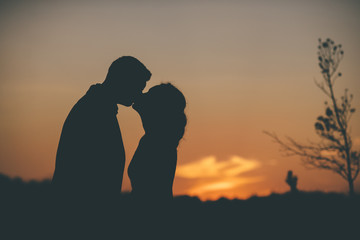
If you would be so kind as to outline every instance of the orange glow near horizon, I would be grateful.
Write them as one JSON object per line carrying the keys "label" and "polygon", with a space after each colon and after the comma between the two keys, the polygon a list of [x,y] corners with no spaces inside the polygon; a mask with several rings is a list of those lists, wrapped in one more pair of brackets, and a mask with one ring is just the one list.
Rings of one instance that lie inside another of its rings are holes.
{"label": "orange glow near horizon", "polygon": [[213,155],[202,159],[178,166],[176,172],[176,176],[180,178],[191,179],[197,183],[188,190],[187,194],[193,196],[200,196],[216,195],[220,196],[225,191],[230,191],[235,189],[240,186],[255,182],[259,182],[263,180],[262,176],[243,177],[241,174],[260,167],[260,163],[255,160],[249,160],[236,156],[231,156],[228,160],[218,161]]}
{"label": "orange glow near horizon", "polygon": [[[314,130],[314,123],[317,117],[323,113],[326,96],[314,85],[314,78],[318,81],[322,80],[317,61],[317,39],[330,37],[337,43],[342,44],[345,52],[340,68],[343,76],[336,81],[335,92],[338,97],[346,87],[354,95],[353,106],[357,109],[350,123],[354,149],[360,149],[360,82],[358,78],[358,67],[360,52],[360,32],[356,31],[360,23],[360,3],[333,0],[329,1],[288,3],[290,1],[209,1],[205,3],[194,1],[184,1],[173,3],[162,1],[99,1],[93,0],[74,3],[70,1],[37,1],[37,5],[26,1],[19,3],[9,1],[0,3],[0,28],[1,34],[0,53],[0,173],[20,177],[26,180],[51,178],[54,170],[56,151],[63,123],[72,106],[83,96],[91,85],[102,82],[112,61],[123,55],[134,55],[150,69],[152,76],[145,90],[162,82],[171,82],[181,90],[187,99],[186,113],[189,119],[184,138],[178,147],[178,164],[174,184],[174,194],[197,196],[204,200],[222,197],[233,198],[247,198],[253,195],[265,195],[275,191],[280,193],[290,190],[285,181],[287,171],[291,169],[298,178],[298,188],[309,192],[313,190],[347,192],[347,184],[339,175],[328,171],[305,169],[298,157],[284,157],[279,148],[263,131],[276,132],[280,137],[290,136],[301,142],[320,140]],[[126,153],[126,166],[124,174],[123,191],[131,191],[131,186],[126,171],[143,132],[139,116],[133,109],[119,106],[118,119],[122,134]],[[360,176],[354,184],[360,190]]]}

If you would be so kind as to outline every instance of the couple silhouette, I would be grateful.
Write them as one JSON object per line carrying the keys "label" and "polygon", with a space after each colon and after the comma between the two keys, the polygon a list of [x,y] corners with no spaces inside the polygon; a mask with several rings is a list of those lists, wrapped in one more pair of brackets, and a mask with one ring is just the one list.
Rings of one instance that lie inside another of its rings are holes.
{"label": "couple silhouette", "polygon": [[151,77],[151,72],[136,58],[129,56],[123,56],[114,61],[109,68],[106,78],[103,83],[92,85],[85,95],[75,104],[64,123],[57,151],[55,169],[52,181],[52,185],[57,197],[70,201],[78,200],[82,203],[100,201],[104,203],[119,198],[121,190],[125,163],[125,154],[121,132],[116,116],[119,104],[132,108],[140,114],[145,134],[141,139],[134,155],[128,168],[128,174],[132,185],[131,201],[139,203],[160,205],[170,202],[173,197],[172,189],[177,160],[177,147],[183,136],[187,120],[184,110],[186,106],[185,96],[175,87],[169,83],[154,86],[147,93],[141,93]]}

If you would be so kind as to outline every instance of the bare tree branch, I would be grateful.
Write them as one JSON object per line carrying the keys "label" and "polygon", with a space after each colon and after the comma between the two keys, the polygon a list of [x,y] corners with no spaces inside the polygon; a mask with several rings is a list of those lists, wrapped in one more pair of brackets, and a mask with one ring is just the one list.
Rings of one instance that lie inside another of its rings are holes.
{"label": "bare tree branch", "polygon": [[348,128],[349,122],[356,109],[351,107],[352,95],[348,96],[348,91],[346,88],[340,102],[336,99],[333,88],[335,81],[343,75],[337,71],[344,54],[341,45],[336,45],[330,38],[323,41],[319,39],[318,53],[319,65],[323,78],[323,82],[319,82],[314,79],[316,85],[330,100],[330,102],[325,102],[325,114],[318,117],[315,123],[315,129],[317,134],[323,141],[319,143],[312,142],[308,145],[301,144],[290,137],[285,137],[285,141],[281,140],[275,133],[264,131],[272,140],[280,146],[280,151],[287,156],[299,156],[306,167],[312,167],[320,169],[326,169],[337,173],[349,183],[349,195],[354,195],[354,181],[359,174],[360,170],[360,154],[356,151],[352,151],[352,140]]}

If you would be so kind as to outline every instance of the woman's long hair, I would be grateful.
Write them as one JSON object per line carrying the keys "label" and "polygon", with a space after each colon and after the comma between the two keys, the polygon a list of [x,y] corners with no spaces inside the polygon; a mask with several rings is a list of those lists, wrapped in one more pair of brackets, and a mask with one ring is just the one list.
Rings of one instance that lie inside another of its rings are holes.
{"label": "woman's long hair", "polygon": [[186,115],[184,111],[186,106],[186,100],[184,96],[180,90],[170,83],[163,83],[153,87],[151,89],[153,95],[153,99],[156,113],[155,113],[159,120],[158,124],[159,126],[158,130],[162,131],[162,135],[166,135],[166,138],[172,143],[178,146],[179,142],[182,138],[185,132],[185,127],[187,123],[187,119]]}

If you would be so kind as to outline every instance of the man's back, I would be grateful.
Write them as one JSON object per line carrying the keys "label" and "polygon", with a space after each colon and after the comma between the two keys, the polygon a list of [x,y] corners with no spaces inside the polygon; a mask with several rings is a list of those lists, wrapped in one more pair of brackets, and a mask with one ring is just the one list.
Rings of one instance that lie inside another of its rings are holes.
{"label": "man's back", "polygon": [[56,165],[52,183],[57,191],[66,194],[81,194],[101,196],[112,195],[116,195],[121,192],[121,188],[125,162],[125,154],[120,129],[116,118],[117,110],[117,105],[109,99],[101,83],[90,87],[89,91],[77,102],[69,114],[64,124],[59,143],[56,159]]}

